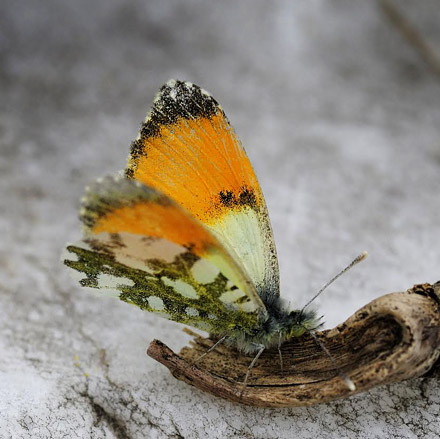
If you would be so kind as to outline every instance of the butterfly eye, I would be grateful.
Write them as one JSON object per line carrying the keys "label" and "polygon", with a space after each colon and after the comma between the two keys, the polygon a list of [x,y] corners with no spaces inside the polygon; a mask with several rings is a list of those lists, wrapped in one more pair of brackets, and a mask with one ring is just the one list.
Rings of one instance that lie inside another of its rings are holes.
{"label": "butterfly eye", "polygon": [[292,327],[291,332],[291,337],[299,337],[302,335],[306,332],[306,328],[303,326],[296,325]]}

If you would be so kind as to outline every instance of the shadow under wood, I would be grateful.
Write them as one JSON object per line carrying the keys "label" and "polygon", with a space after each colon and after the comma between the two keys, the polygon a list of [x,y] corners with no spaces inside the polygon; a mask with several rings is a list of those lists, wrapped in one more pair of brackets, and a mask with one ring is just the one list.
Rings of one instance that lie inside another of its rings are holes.
{"label": "shadow under wood", "polygon": [[223,345],[219,346],[196,364],[192,364],[214,344],[215,340],[194,335],[194,340],[177,355],[161,342],[154,339],[147,351],[148,355],[165,365],[175,377],[219,397],[249,405],[267,407],[286,407],[316,404],[352,395],[382,384],[391,383],[422,375],[430,369],[438,358],[440,353],[440,281],[433,285],[427,284],[417,285],[403,293],[394,293],[383,296],[371,302],[359,310],[345,322],[333,329],[315,333],[331,353],[337,365],[357,386],[354,392],[348,389],[332,363],[310,334],[288,341],[282,345],[283,369],[281,371],[278,350],[266,350],[252,370],[246,388],[242,383],[252,357],[244,355]]}

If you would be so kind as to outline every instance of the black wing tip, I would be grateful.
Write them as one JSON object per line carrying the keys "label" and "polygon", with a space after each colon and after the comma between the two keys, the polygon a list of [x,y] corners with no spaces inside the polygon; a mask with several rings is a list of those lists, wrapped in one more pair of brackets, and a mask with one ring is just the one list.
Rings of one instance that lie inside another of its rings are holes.
{"label": "black wing tip", "polygon": [[155,98],[151,109],[141,126],[138,138],[132,142],[130,149],[129,163],[125,172],[126,178],[133,178],[135,173],[136,164],[139,158],[145,154],[145,140],[160,136],[161,129],[177,123],[179,119],[184,119],[188,120],[204,117],[209,118],[221,112],[226,119],[224,113],[218,102],[213,98],[211,94],[199,86],[188,81],[171,79],[161,86]]}
{"label": "black wing tip", "polygon": [[140,133],[142,138],[146,138],[153,137],[159,134],[161,127],[171,125],[175,123],[180,119],[193,119],[201,117],[211,117],[222,109],[217,101],[208,92],[197,85],[190,82],[171,79],[161,87],[153,102],[152,108],[146,120],[142,125]]}

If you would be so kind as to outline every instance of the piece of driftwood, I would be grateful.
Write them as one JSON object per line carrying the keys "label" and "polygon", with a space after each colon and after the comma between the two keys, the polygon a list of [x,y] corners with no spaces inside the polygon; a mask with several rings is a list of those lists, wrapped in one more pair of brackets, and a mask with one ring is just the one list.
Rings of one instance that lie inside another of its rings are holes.
{"label": "piece of driftwood", "polygon": [[265,351],[251,371],[247,386],[242,384],[252,357],[244,355],[222,344],[195,364],[195,360],[212,346],[215,340],[195,335],[195,339],[177,355],[161,342],[155,339],[148,348],[147,354],[166,366],[176,378],[212,394],[232,401],[254,406],[269,407],[286,407],[312,405],[349,396],[376,386],[420,376],[432,368],[440,353],[440,281],[433,285],[425,284],[417,285],[405,292],[388,294],[372,301],[334,329],[317,332],[317,336],[331,353],[337,365],[356,385],[356,391],[350,391],[325,353],[309,333],[282,345],[283,369],[281,371],[278,350]]}

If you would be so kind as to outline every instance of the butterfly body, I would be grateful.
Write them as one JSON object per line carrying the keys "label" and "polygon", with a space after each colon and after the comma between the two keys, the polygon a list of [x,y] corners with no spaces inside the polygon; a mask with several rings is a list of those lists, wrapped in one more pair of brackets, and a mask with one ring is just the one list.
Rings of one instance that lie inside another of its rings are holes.
{"label": "butterfly body", "polygon": [[237,333],[228,334],[225,342],[230,345],[247,354],[251,354],[256,352],[262,347],[269,349],[277,347],[286,341],[304,334],[308,329],[314,329],[318,326],[316,317],[313,311],[302,312],[298,310],[290,311],[280,298],[276,303],[271,306],[266,308],[269,314],[266,320],[261,322],[261,324],[253,329],[252,333],[249,334],[242,331],[237,331]]}
{"label": "butterfly body", "polygon": [[248,158],[234,131],[220,106],[209,93],[191,83],[171,80],[162,87],[147,118],[142,125],[138,138],[133,142],[127,169],[118,175],[101,179],[89,187],[83,200],[80,218],[84,226],[84,238],[78,243],[67,246],[63,262],[77,275],[81,286],[98,289],[149,312],[204,330],[246,353],[277,346],[287,339],[300,336],[307,330],[318,326],[313,312],[290,311],[280,296],[278,265],[269,217],[262,192]]}

